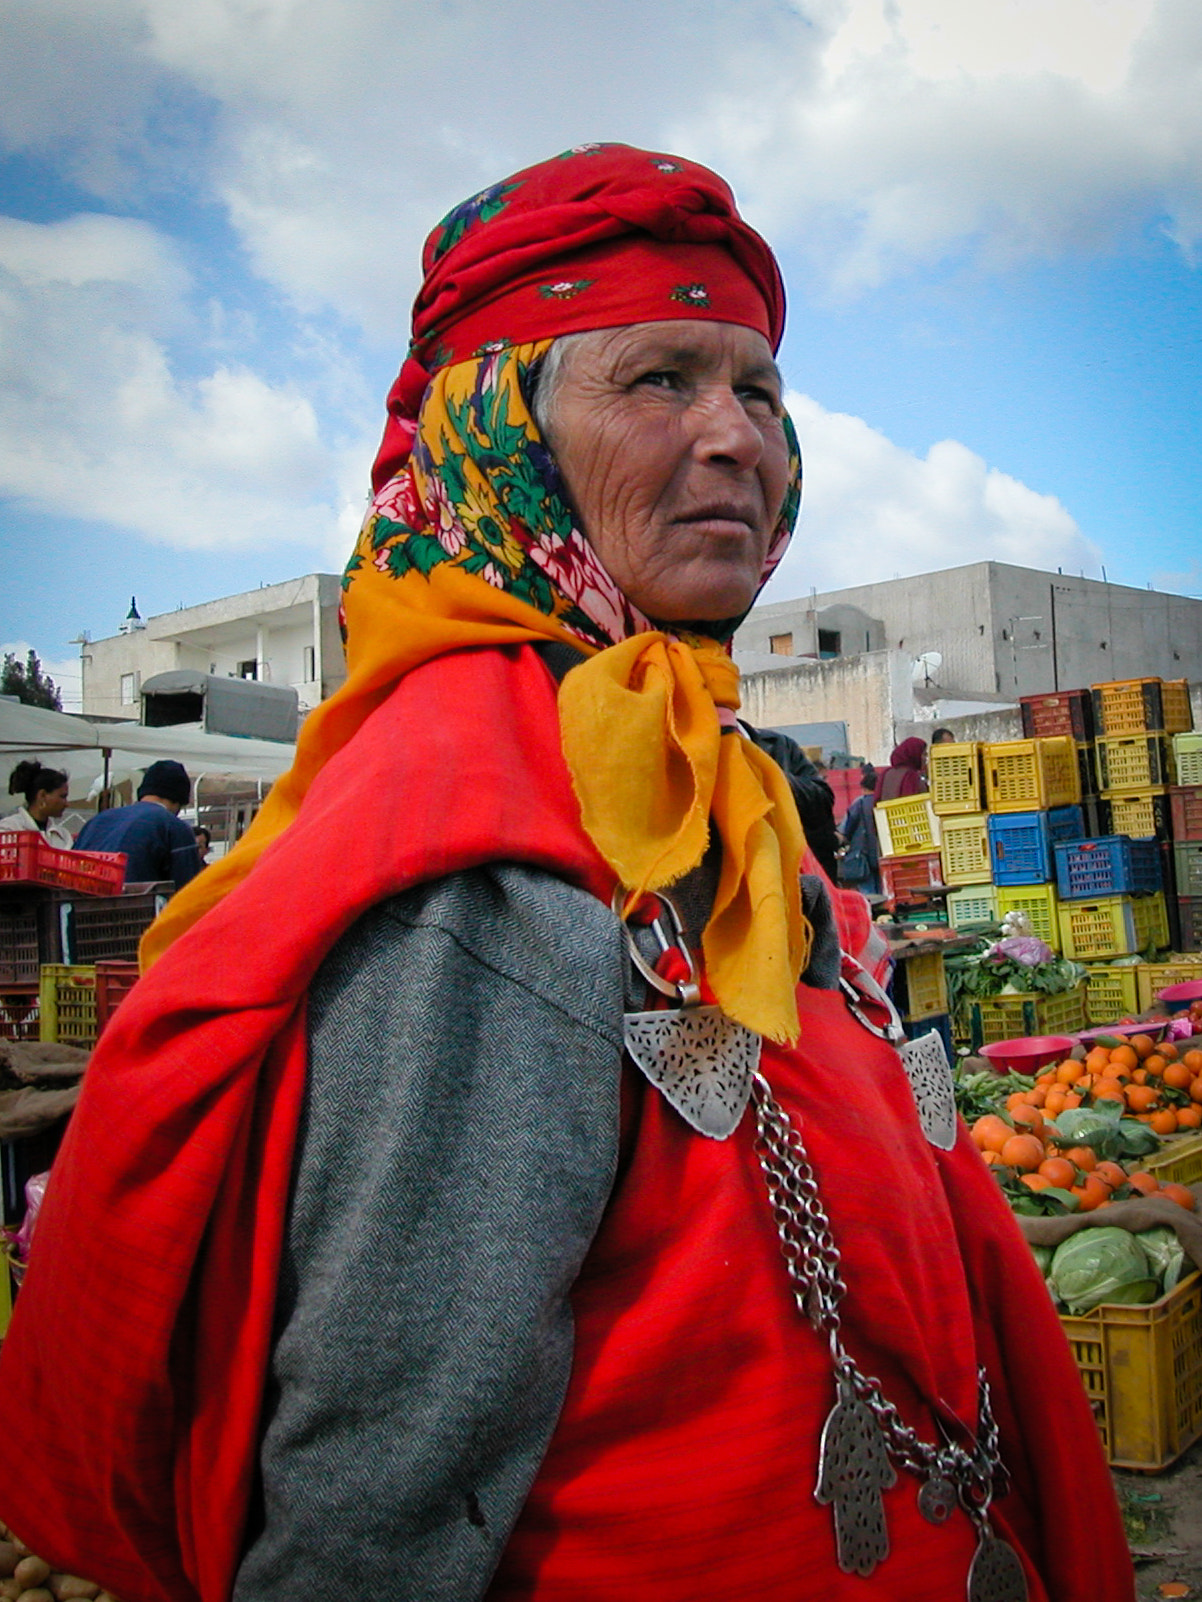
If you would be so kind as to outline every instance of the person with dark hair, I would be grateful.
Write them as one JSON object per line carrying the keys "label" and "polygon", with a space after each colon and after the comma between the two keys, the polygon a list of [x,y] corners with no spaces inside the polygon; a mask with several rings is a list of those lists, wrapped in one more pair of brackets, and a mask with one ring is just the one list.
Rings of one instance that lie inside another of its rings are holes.
{"label": "person with dark hair", "polygon": [[749,738],[778,764],[789,783],[804,830],[807,844],[830,879],[835,881],[838,870],[838,837],[834,817],[834,793],[823,775],[824,768],[810,760],[796,741],[777,730],[755,728],[740,719],[740,724]]}
{"label": "person with dark hair", "polygon": [[174,898],[143,939],[144,974],[99,1039],[41,1209],[29,1265],[0,1355],[0,1516],[27,1547],[129,1602],[289,1602],[333,1592],[351,1602],[814,1602],[1132,1602],[1132,1567],[1093,1414],[1030,1248],[969,1134],[931,1090],[938,1062],[915,1063],[874,971],[885,947],[863,898],[830,885],[807,842],[787,773],[743,730],[731,637],[786,550],[800,498],[800,456],[775,358],[785,323],[780,269],[718,176],[680,156],[589,142],[493,184],[447,214],[428,238],[409,344],[344,591],[349,677],[303,724],[295,758],[240,843]]}
{"label": "person with dark hair", "polygon": [[839,884],[865,895],[878,894],[880,890],[879,861],[879,844],[874,817],[876,770],[862,770],[860,783],[861,793],[851,804],[839,827],[843,847],[838,866]]}
{"label": "person with dark hair", "polygon": [[910,737],[898,744],[891,753],[889,768],[878,772],[874,788],[875,801],[888,800],[923,793],[928,789],[924,774],[927,750],[926,744],[920,737]]}
{"label": "person with dark hair", "polygon": [[38,831],[49,845],[62,849],[72,849],[76,843],[69,831],[59,820],[68,803],[69,779],[65,772],[44,766],[38,760],[26,760],[17,764],[10,775],[9,794],[22,794],[26,805],[0,819],[0,831]]}
{"label": "person with dark hair", "polygon": [[955,743],[958,738],[954,731],[942,725],[934,730],[931,737],[931,745],[946,743]]}
{"label": "person with dark hair", "polygon": [[202,868],[206,863],[209,851],[211,847],[211,832],[206,826],[196,825],[193,831]]}
{"label": "person with dark hair", "polygon": [[100,812],[85,824],[76,841],[76,849],[126,853],[125,883],[171,881],[178,891],[200,872],[201,862],[194,833],[177,815],[191,797],[191,782],[184,766],[173,760],[160,760],[147,767],[133,804]]}

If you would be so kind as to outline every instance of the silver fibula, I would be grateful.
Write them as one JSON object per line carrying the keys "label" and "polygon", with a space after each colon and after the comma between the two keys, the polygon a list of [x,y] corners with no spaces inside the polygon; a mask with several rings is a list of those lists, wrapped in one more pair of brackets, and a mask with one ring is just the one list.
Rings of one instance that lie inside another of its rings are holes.
{"label": "silver fibula", "polygon": [[899,1045],[898,1051],[910,1082],[923,1132],[930,1143],[940,1149],[951,1150],[955,1143],[957,1130],[957,1115],[954,1094],[954,1080],[943,1040],[937,1030],[933,1029],[925,1035]]}
{"label": "silver fibula", "polygon": [[627,1013],[624,1022],[624,1039],[627,1052],[646,1077],[694,1130],[712,1139],[725,1140],[738,1128],[750,1096],[753,1075],[759,1066],[761,1036],[728,1018],[716,1005],[699,1005],[677,1009]]}

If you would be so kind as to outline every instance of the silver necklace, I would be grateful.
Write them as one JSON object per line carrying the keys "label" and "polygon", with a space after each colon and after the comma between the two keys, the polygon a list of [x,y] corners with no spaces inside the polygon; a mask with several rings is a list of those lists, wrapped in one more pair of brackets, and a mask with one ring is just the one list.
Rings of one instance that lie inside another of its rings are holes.
{"label": "silver necklace", "polygon": [[[661,895],[671,928],[666,931],[658,917],[648,926],[661,951],[678,950],[687,962],[687,977],[674,984],[662,978],[640,952],[629,925],[625,925],[631,958],[640,976],[678,1004],[669,1010],[626,1013],[626,1048],[637,1065],[693,1128],[713,1139],[726,1139],[740,1123],[749,1100],[754,1103],[756,1151],[797,1309],[828,1342],[837,1397],[821,1431],[816,1500],[832,1508],[838,1565],[845,1572],[868,1576],[890,1553],[883,1496],[896,1483],[898,1467],[921,1480],[918,1509],[931,1524],[943,1524],[959,1504],[974,1526],[978,1541],[967,1578],[967,1602],[1027,1602],[1027,1583],[1017,1553],[993,1533],[987,1514],[995,1494],[1004,1494],[1005,1477],[984,1369],[978,1371],[979,1431],[966,1447],[946,1436],[941,1445],[926,1442],[904,1422],[876,1378],[864,1374],[843,1344],[839,1304],[846,1291],[839,1254],[800,1133],[759,1070],[760,1038],[701,1001],[698,976],[674,907]],[[842,984],[851,1010],[869,1030],[885,1038],[903,1033],[891,1003],[869,975],[846,964]],[[929,1139],[942,1146],[949,1135],[945,1088],[928,1044],[924,1043],[919,1074],[906,1064]],[[867,1014],[883,1001],[884,1021],[878,1026]]]}

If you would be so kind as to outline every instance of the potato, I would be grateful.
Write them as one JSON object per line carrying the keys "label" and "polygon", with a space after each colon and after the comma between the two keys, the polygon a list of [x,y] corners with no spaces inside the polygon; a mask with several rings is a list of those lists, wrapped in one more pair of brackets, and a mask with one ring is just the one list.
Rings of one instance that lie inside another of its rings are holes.
{"label": "potato", "polygon": [[10,1540],[2,1539],[0,1543],[0,1577],[6,1577],[12,1575],[21,1556],[16,1547]]}
{"label": "potato", "polygon": [[82,1602],[86,1602],[97,1597],[100,1587],[78,1576],[62,1573],[56,1574],[52,1573],[47,1583],[50,1591],[57,1602],[76,1602],[76,1598]]}
{"label": "potato", "polygon": [[7,1577],[0,1581],[0,1599],[4,1599],[4,1602],[16,1602],[23,1589],[20,1583],[11,1577]]}
{"label": "potato", "polygon": [[43,1587],[38,1586],[22,1591],[16,1602],[55,1602],[52,1593]]}
{"label": "potato", "polygon": [[[27,1590],[41,1586],[51,1573],[50,1565],[41,1558],[31,1554],[20,1559],[13,1572],[13,1577],[20,1582]],[[49,1602],[54,1602],[52,1596]]]}

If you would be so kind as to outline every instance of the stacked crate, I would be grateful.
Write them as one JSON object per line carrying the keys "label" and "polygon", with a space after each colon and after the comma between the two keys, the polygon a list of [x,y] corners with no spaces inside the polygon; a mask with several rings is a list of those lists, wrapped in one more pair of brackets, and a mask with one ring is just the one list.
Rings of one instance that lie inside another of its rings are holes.
{"label": "stacked crate", "polygon": [[1183,952],[1202,952],[1202,734],[1178,731],[1173,738],[1176,785],[1169,791],[1170,835],[1178,910],[1178,948]]}
{"label": "stacked crate", "polygon": [[[926,908],[943,887],[940,851],[940,820],[933,809],[929,795],[924,794],[877,802],[873,814],[878,837],[882,891],[895,908],[918,905]],[[934,919],[943,917],[941,910],[926,915]]]}

